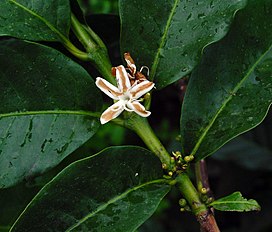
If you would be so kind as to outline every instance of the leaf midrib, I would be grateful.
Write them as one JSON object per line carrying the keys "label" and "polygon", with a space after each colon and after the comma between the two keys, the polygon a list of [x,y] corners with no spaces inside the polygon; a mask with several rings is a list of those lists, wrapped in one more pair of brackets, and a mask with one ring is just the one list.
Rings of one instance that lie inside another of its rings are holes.
{"label": "leaf midrib", "polygon": [[243,83],[244,83],[254,70],[256,67],[262,60],[266,55],[272,48],[272,44],[260,57],[248,71],[244,77],[236,86],[232,91],[229,92],[233,93],[229,95],[229,96],[223,103],[215,115],[210,121],[210,122],[200,137],[193,149],[191,153],[193,155],[195,155],[197,152],[202,143],[210,129],[211,128],[218,117],[224,109],[230,100],[232,100],[233,97],[241,87]]}
{"label": "leaf midrib", "polygon": [[214,202],[211,204],[210,205],[214,206],[214,205],[229,204],[244,204],[253,205],[257,206],[255,205],[257,204],[249,200],[243,200],[245,201],[240,200],[238,201],[232,200],[234,201],[226,201]]}
{"label": "leaf midrib", "polygon": [[150,75],[150,79],[153,80],[159,63],[160,52],[163,47],[164,47],[171,22],[178,4],[179,0],[175,0],[173,7],[169,15],[169,17],[166,24],[163,35],[161,39],[161,41],[159,47],[158,47],[156,55],[153,63],[151,69]]}
{"label": "leaf midrib", "polygon": [[48,21],[44,18],[33,11],[29,9],[23,5],[19,3],[14,0],[7,0],[10,2],[16,5],[27,12],[35,17],[36,17],[44,23],[55,33],[64,41],[67,41],[67,39],[65,35],[64,35]]}
{"label": "leaf midrib", "polygon": [[82,111],[62,110],[46,110],[42,111],[33,111],[15,112],[3,114],[0,114],[0,119],[7,117],[25,116],[32,115],[42,115],[57,114],[61,114],[76,115],[80,115],[94,117],[100,117],[100,113],[96,112]]}
{"label": "leaf midrib", "polygon": [[164,179],[158,179],[152,181],[146,182],[140,185],[136,186],[113,198],[108,201],[100,206],[94,211],[90,213],[80,220],[74,225],[67,229],[66,232],[70,232],[71,231],[83,223],[90,218],[94,216],[101,211],[107,208],[107,206],[120,200],[125,197],[131,192],[135,191],[141,188],[151,184],[162,183],[166,183],[166,180]]}

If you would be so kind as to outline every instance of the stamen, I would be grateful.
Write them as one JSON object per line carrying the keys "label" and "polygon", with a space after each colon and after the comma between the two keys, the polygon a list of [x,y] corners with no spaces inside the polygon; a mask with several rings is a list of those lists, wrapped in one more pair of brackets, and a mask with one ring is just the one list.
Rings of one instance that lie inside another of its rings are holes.
{"label": "stamen", "polygon": [[143,70],[143,69],[147,69],[147,77],[149,77],[149,68],[146,66],[142,66],[140,69],[141,74]]}

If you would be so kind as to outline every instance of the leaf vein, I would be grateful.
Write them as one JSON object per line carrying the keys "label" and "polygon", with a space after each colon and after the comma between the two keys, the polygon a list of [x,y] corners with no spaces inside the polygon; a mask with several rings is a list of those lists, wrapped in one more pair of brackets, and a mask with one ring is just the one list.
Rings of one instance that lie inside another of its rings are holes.
{"label": "leaf vein", "polygon": [[174,15],[176,9],[178,5],[179,0],[175,0],[173,7],[169,15],[169,17],[166,24],[163,35],[161,39],[160,45],[159,46],[153,63],[151,69],[150,75],[150,79],[153,80],[159,63],[160,52],[163,47],[165,44],[167,36],[170,26],[172,19]]}
{"label": "leaf vein", "polygon": [[44,23],[55,33],[64,41],[68,41],[67,40],[66,36],[65,36],[49,22],[41,16],[33,11],[29,9],[23,5],[17,2],[15,1],[17,0],[7,0],[9,1],[16,5],[27,12],[35,17],[36,17]]}
{"label": "leaf vein", "polygon": [[210,205],[214,205],[229,204],[245,204],[252,205],[256,205],[256,203],[249,200],[246,200],[242,201],[229,201],[215,202]]}
{"label": "leaf vein", "polygon": [[242,85],[247,79],[254,70],[256,67],[262,60],[268,52],[272,49],[272,44],[259,58],[252,66],[248,71],[245,76],[241,80],[235,87],[231,92],[232,94],[229,95],[229,96],[223,103],[209,123],[200,137],[196,144],[191,153],[194,156],[201,145],[201,144],[205,138],[210,129],[211,128],[218,117],[224,109],[228,103],[233,97],[241,87]]}
{"label": "leaf vein", "polygon": [[62,114],[77,115],[81,115],[85,116],[96,117],[96,118],[100,117],[100,113],[98,112],[79,111],[65,110],[44,110],[42,111],[32,111],[16,112],[1,114],[0,115],[0,119],[7,117],[21,116],[36,115],[56,114]]}
{"label": "leaf vein", "polygon": [[107,206],[119,200],[120,200],[128,195],[129,193],[139,189],[146,186],[150,184],[159,183],[166,183],[166,180],[164,179],[160,179],[156,180],[150,181],[140,185],[134,187],[119,195],[113,198],[104,204],[99,207],[94,211],[87,215],[76,223],[76,224],[67,229],[66,232],[70,232],[71,231],[90,218],[94,216],[101,211],[105,209],[106,209]]}

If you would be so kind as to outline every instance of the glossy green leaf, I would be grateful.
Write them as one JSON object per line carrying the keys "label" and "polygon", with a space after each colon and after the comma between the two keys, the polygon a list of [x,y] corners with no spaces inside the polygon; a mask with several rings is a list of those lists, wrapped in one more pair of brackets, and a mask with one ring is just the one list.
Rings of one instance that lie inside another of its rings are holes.
{"label": "glossy green leaf", "polygon": [[96,155],[77,161],[66,168],[42,189],[31,202],[14,225],[12,231],[28,232],[41,231],[60,231],[84,231],[115,232],[124,231],[128,232],[133,231],[152,215],[161,200],[171,188],[163,177],[160,161],[149,151],[139,147],[113,147],[104,150]]}
{"label": "glossy green leaf", "polygon": [[246,0],[216,0],[194,1],[170,0],[155,0],[145,1],[137,0],[133,1],[127,0],[120,0],[120,13],[122,25],[121,36],[121,52],[129,51],[139,67],[144,64],[150,68],[150,78],[155,80],[157,88],[162,88],[190,73],[199,61],[203,48],[209,44],[222,38],[227,32],[235,12],[245,6]]}
{"label": "glossy green leaf", "polygon": [[196,156],[198,160],[210,155],[228,141],[238,135],[256,126],[263,120],[272,101],[272,22],[271,18],[272,10],[272,1],[268,0],[251,0],[246,8],[239,12],[228,35],[221,41],[207,48],[203,57],[203,60],[199,66],[192,74],[187,90],[182,108],[181,125],[181,133],[183,149],[186,154],[190,153]]}
{"label": "glossy green leaf", "polygon": [[8,187],[24,179],[28,179],[49,169],[56,165],[72,152],[88,140],[95,133],[99,126],[98,119],[93,117],[95,112],[99,111],[101,107],[101,96],[92,79],[86,71],[80,66],[56,50],[43,46],[31,43],[16,40],[0,41],[0,100],[1,104],[0,111],[0,187]]}
{"label": "glossy green leaf", "polygon": [[61,37],[68,37],[69,30],[70,26],[70,9],[69,0],[38,0],[34,1],[24,0],[0,0],[0,35],[4,35],[11,36],[23,39],[34,40],[59,41]]}
{"label": "glossy green leaf", "polygon": [[260,211],[261,209],[260,205],[254,200],[252,199],[248,200],[244,198],[240,192],[235,192],[230,195],[219,199],[212,202],[210,205],[211,206],[217,210],[224,211],[236,211],[241,212],[246,211]]}

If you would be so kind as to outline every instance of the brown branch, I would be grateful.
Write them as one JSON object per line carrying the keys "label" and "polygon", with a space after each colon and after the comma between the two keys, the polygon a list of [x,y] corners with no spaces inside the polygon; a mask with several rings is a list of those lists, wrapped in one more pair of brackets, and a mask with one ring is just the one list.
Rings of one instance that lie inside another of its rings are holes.
{"label": "brown branch", "polygon": [[206,161],[204,160],[199,160],[201,161],[197,162],[195,167],[196,177],[198,190],[201,191],[202,188],[205,188],[207,192],[207,196],[210,197],[214,196],[213,195],[211,190],[210,187],[209,181],[207,168]]}
{"label": "brown branch", "polygon": [[191,209],[193,214],[196,216],[197,220],[200,224],[200,228],[201,232],[220,232],[219,228],[218,227],[213,214],[211,210],[201,201],[199,193],[194,186],[186,173],[182,173],[177,176],[176,181],[177,181],[177,185],[181,193],[186,200]]}
{"label": "brown branch", "polygon": [[[213,210],[204,206],[205,210],[200,210],[195,208],[195,207],[199,207],[203,209],[203,205],[204,205],[199,197],[199,194],[191,194],[193,193],[185,190],[190,188],[187,187],[189,186],[184,186],[184,181],[183,184],[182,185],[179,181],[179,188],[191,207],[194,214],[195,214],[196,218],[200,225],[200,231],[203,232],[220,232],[215,219],[214,217]],[[197,184],[197,188],[200,193],[203,188],[207,189],[206,190],[206,193],[208,197],[212,197],[212,192],[209,184],[207,168],[205,160],[202,160],[197,163],[195,168],[196,174]],[[178,82],[179,98],[182,103],[183,101],[187,87],[188,81],[188,77],[182,79]],[[192,200],[192,196],[195,196],[194,200]],[[190,189],[193,189],[192,185]]]}
{"label": "brown branch", "polygon": [[203,232],[220,232],[213,214],[211,210],[206,210],[208,211],[201,212],[200,214],[196,215],[198,221],[200,225],[200,231]]}
{"label": "brown branch", "polygon": [[[197,185],[199,191],[202,192],[203,189],[205,189],[205,195],[210,198],[213,195],[211,190],[210,187],[208,176],[206,161],[204,160],[200,160],[200,161],[196,163],[195,168],[196,177]],[[212,207],[205,212],[201,213],[200,215],[196,215],[201,227],[201,232],[216,232],[220,231],[217,225],[216,221],[214,217],[214,211]]]}

